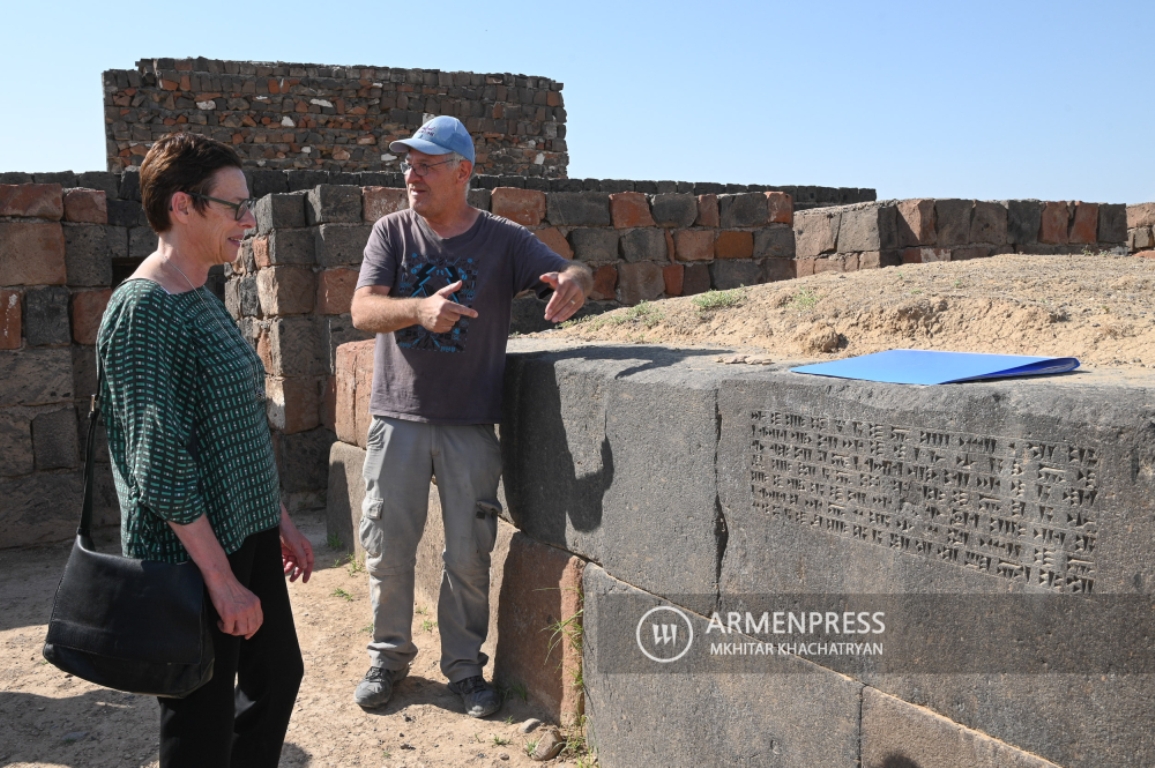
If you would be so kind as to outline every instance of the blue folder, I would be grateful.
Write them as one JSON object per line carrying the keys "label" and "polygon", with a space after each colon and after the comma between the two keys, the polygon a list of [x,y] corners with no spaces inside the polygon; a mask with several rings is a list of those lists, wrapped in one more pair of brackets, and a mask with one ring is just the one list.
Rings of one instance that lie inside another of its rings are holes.
{"label": "blue folder", "polygon": [[791,368],[793,372],[843,378],[892,383],[931,385],[1010,377],[1045,375],[1069,372],[1079,367],[1079,361],[1074,358],[1041,357],[900,349],[817,364],[807,365]]}

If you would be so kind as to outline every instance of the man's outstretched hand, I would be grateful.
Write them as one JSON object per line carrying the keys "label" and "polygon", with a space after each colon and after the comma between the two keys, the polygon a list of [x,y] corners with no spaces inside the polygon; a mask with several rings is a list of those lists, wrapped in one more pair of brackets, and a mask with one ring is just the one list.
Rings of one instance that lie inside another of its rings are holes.
{"label": "man's outstretched hand", "polygon": [[568,274],[564,272],[550,272],[540,276],[540,280],[553,288],[554,293],[547,305],[544,316],[547,321],[558,323],[563,322],[571,317],[583,306],[586,296],[579,282]]}
{"label": "man's outstretched hand", "polygon": [[478,317],[478,313],[473,309],[457,303],[452,299],[452,295],[462,288],[463,283],[459,280],[441,289],[431,296],[421,301],[418,310],[418,315],[421,326],[434,333],[445,333],[452,329],[461,317],[474,318]]}

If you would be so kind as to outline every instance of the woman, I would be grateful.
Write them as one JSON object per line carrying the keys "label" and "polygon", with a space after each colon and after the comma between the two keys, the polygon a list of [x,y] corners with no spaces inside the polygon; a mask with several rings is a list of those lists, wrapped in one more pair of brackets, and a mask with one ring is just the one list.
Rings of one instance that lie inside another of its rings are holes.
{"label": "woman", "polygon": [[260,359],[241,336],[218,299],[203,287],[210,267],[235,261],[245,232],[256,225],[239,157],[230,147],[199,135],[181,132],[155,142],[140,168],[141,197],[150,224],[158,234],[159,246],[113,294],[98,332],[97,351],[102,378],[101,395],[122,519],[122,546],[126,557],[174,562],[192,559],[202,573],[215,617],[213,680],[184,699],[161,699],[160,765],[165,768],[182,766],[252,768],[276,766],[304,668],[283,576],[308,582],[313,566],[313,551],[279,502],[279,484],[264,406],[264,370]]}

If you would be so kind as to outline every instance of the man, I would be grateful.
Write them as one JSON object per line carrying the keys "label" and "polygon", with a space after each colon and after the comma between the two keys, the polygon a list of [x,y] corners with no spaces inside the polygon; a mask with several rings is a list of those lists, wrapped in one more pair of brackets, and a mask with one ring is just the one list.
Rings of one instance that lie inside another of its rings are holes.
{"label": "man", "polygon": [[411,139],[391,143],[391,151],[405,154],[404,170],[410,208],[378,220],[369,239],[351,309],[354,326],[377,335],[364,479],[367,486],[358,536],[366,550],[374,617],[373,641],[368,646],[372,666],[355,691],[355,701],[365,709],[383,706],[417,654],[411,636],[416,549],[425,525],[430,478],[435,476],[442,508],[446,542],[437,616],[442,643],[441,669],[470,716],[485,717],[500,708],[500,698],[481,673],[488,660],[480,650],[487,633],[490,554],[495,543],[501,456],[493,425],[500,420],[502,382],[513,295],[531,287],[554,291],[544,312],[547,321],[562,322],[579,310],[593,285],[588,267],[558,257],[523,227],[470,206],[466,200],[475,157],[472,139],[460,121],[443,115],[426,122]]}

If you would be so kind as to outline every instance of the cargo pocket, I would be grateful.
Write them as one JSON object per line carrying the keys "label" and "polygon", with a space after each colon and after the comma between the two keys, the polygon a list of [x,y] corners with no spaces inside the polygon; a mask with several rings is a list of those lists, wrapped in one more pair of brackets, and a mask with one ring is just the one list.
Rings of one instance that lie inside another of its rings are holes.
{"label": "cargo pocket", "polygon": [[359,528],[359,540],[368,555],[376,557],[382,553],[384,544],[384,534],[381,519],[384,502],[383,500],[366,497],[362,504],[362,513]]}
{"label": "cargo pocket", "polygon": [[479,555],[487,556],[493,551],[496,540],[497,519],[502,509],[500,504],[496,499],[478,500],[476,504],[474,523],[474,541]]}

